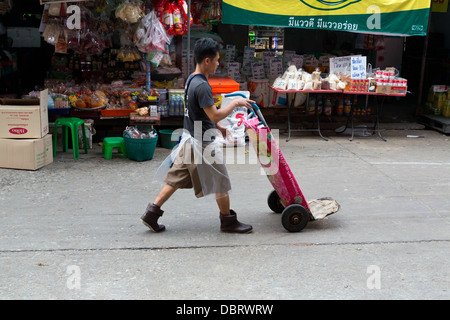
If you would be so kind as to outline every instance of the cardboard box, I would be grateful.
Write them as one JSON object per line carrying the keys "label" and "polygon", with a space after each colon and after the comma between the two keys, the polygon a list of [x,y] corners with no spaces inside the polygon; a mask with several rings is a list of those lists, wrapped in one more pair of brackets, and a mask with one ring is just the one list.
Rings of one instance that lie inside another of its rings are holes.
{"label": "cardboard box", "polygon": [[53,162],[52,135],[48,134],[44,138],[38,139],[0,139],[0,167],[5,168],[19,169],[32,170],[36,170]]}
{"label": "cardboard box", "polygon": [[407,89],[407,87],[405,86],[377,86],[376,91],[376,93],[387,94],[399,94],[406,95]]}
{"label": "cardboard box", "polygon": [[48,118],[48,89],[40,92],[40,99],[0,99],[0,138],[40,139],[49,133]]}

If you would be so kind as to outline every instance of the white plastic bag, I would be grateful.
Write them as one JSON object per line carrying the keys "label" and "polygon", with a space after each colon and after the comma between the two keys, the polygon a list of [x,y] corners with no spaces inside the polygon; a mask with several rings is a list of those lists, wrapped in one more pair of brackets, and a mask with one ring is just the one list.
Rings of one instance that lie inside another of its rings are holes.
{"label": "white plastic bag", "polygon": [[151,12],[142,19],[141,23],[137,29],[134,37],[134,41],[139,50],[146,53],[153,52],[157,50],[161,51],[166,54],[166,50],[165,46],[171,42],[173,36],[168,34],[164,28],[157,16],[154,10]]}
{"label": "white plastic bag", "polygon": [[286,90],[287,84],[287,80],[284,79],[280,77],[276,78],[272,86],[277,89],[282,90]]}
{"label": "white plastic bag", "polygon": [[288,81],[288,85],[287,89],[290,90],[297,90],[297,80],[295,79],[289,79]]}
{"label": "white plastic bag", "polygon": [[313,90],[313,82],[311,81],[307,81],[309,82],[306,82],[303,90]]}
{"label": "white plastic bag", "polygon": [[298,79],[297,82],[297,86],[296,90],[303,90],[303,89],[305,86],[305,81],[300,79]]}
{"label": "white plastic bag", "polygon": [[[231,114],[224,119],[219,122],[220,125],[226,128],[228,132],[227,136],[222,142],[225,147],[236,147],[245,145],[245,131],[244,120],[246,120],[248,115],[246,107],[237,107]],[[240,98],[240,96],[232,97],[226,97],[223,94],[222,101],[222,107],[226,106],[229,103],[235,99]],[[249,99],[250,95],[250,91],[239,91],[234,93],[240,93],[245,95]]]}

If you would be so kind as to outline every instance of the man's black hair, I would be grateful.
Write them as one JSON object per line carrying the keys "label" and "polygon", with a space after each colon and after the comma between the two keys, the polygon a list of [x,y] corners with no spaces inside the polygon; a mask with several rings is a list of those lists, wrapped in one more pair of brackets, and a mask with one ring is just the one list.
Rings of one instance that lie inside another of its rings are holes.
{"label": "man's black hair", "polygon": [[210,38],[202,38],[198,40],[197,40],[194,47],[194,58],[195,64],[201,63],[205,58],[207,58],[214,59],[221,48],[220,44],[214,40]]}

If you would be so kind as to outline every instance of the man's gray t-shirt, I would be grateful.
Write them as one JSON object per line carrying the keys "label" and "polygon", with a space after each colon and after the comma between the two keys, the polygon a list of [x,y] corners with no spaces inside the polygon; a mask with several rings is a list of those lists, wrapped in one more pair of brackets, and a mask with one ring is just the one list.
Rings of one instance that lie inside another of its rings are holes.
{"label": "man's gray t-shirt", "polygon": [[[201,129],[202,139],[206,131],[217,127],[209,118],[203,109],[204,108],[214,105],[214,101],[211,86],[210,86],[206,77],[201,74],[194,75],[190,75],[186,83],[185,92],[185,106],[184,129],[188,131],[192,137],[199,138],[195,136],[194,129],[194,121],[201,121]],[[211,137],[205,137],[207,140],[211,141]],[[199,131],[195,133],[199,136]],[[198,122],[196,126],[200,126]]]}

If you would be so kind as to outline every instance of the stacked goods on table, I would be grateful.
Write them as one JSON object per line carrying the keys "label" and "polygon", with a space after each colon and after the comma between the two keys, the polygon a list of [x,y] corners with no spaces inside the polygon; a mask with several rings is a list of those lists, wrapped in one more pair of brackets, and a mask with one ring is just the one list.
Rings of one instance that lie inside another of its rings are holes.
{"label": "stacked goods on table", "polygon": [[376,70],[376,93],[397,94],[406,94],[407,88],[407,80],[398,76],[398,71],[394,67],[390,67],[383,70]]}
{"label": "stacked goods on table", "polygon": [[371,92],[383,94],[397,94],[402,95],[406,94],[407,88],[407,80],[398,76],[398,71],[394,68],[387,68],[384,70],[377,70],[373,73],[368,73],[361,77],[354,79],[351,74],[342,72],[325,74],[318,68],[314,71],[310,73],[291,64],[282,76],[277,77],[273,82],[272,87],[277,90],[306,91],[316,91],[331,90],[336,91],[340,90],[345,92],[354,93],[364,93]]}
{"label": "stacked goods on table", "polygon": [[310,73],[305,71],[301,68],[297,68],[292,64],[284,73],[283,75],[275,79],[272,85],[273,88],[280,90],[310,91],[315,90],[344,90],[350,80],[348,76],[344,75],[340,76],[335,74],[330,74],[326,77],[322,79],[320,68]]}
{"label": "stacked goods on table", "polygon": [[[46,80],[45,86],[49,89],[50,99],[54,102],[49,104],[49,108],[57,110],[61,105],[66,108],[71,107],[78,110],[87,111],[100,110],[103,116],[126,116],[138,108],[158,103],[160,94],[158,90],[154,89],[148,91],[128,81],[115,81],[110,84],[101,84],[90,82],[86,82],[81,85],[77,85],[72,81],[62,81]],[[30,96],[36,96],[39,92],[30,92]]]}

